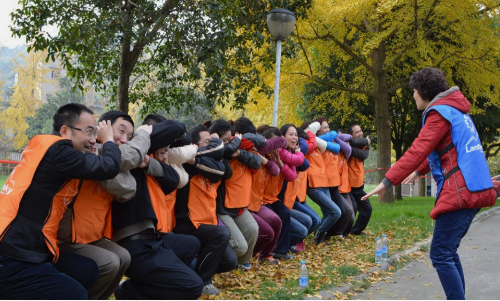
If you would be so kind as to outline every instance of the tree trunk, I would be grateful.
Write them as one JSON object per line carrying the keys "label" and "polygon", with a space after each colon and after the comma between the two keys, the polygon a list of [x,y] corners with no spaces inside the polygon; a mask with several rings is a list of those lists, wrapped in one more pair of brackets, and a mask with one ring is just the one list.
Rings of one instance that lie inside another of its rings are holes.
{"label": "tree trunk", "polygon": [[[400,159],[402,156],[402,147],[401,143],[393,143],[394,148],[396,155],[396,161]],[[399,185],[395,187],[395,199],[398,200],[403,200],[402,193],[402,185]]]}
{"label": "tree trunk", "polygon": [[428,195],[426,193],[427,189],[426,184],[426,179],[422,177],[420,177],[419,180],[419,196],[420,196],[424,197]]}
{"label": "tree trunk", "polygon": [[131,67],[131,35],[132,31],[130,15],[131,13],[131,8],[127,5],[128,7],[124,8],[122,16],[124,28],[123,35],[121,43],[120,64],[120,74],[118,83],[117,98],[117,109],[125,113],[128,113],[129,101],[129,90]]}
{"label": "tree trunk", "polygon": [[[377,153],[378,155],[377,166],[382,169],[378,171],[378,182],[382,181],[387,171],[391,165],[391,117],[389,113],[389,109],[387,85],[387,76],[383,66],[385,59],[385,44],[382,42],[380,46],[372,52],[372,58],[374,73],[374,90],[375,112],[375,125],[377,133],[378,142],[377,143]],[[394,201],[394,195],[392,189],[387,189],[382,200],[378,201],[393,203]]]}

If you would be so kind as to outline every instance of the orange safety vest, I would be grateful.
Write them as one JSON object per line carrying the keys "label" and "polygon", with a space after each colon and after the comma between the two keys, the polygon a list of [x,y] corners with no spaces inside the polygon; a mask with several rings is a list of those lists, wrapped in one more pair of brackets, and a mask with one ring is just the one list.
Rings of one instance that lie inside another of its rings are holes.
{"label": "orange safety vest", "polygon": [[252,192],[252,173],[249,167],[242,163],[236,158],[232,158],[230,161],[230,165],[233,171],[231,178],[227,179],[225,182],[225,208],[245,208],[249,206]]}
{"label": "orange safety vest", "polygon": [[297,177],[295,181],[296,181],[297,191],[297,195],[296,197],[298,201],[302,203],[306,201],[307,184],[308,174],[308,170],[301,172],[299,172]]}
{"label": "orange safety vest", "polygon": [[326,171],[326,167],[324,161],[323,156],[318,147],[312,153],[306,156],[307,160],[309,161],[310,165],[309,169],[307,170],[308,184],[309,188],[324,188],[329,187],[328,178]]}
{"label": "orange safety vest", "polygon": [[73,205],[72,228],[72,243],[78,243],[87,244],[98,240],[104,237],[112,240],[112,233],[111,212],[113,196],[104,190],[97,181],[89,180],[84,180],[79,190],[79,192]]}
{"label": "orange safety vest", "polygon": [[175,217],[174,208],[175,204],[176,190],[169,194],[165,195],[160,185],[156,179],[152,175],[147,175],[147,185],[152,206],[156,216],[158,222],[156,226],[158,232],[165,233],[171,232],[175,224]]}
{"label": "orange safety vest", "polygon": [[296,178],[294,181],[290,182],[287,183],[287,186],[285,191],[284,196],[283,202],[285,206],[291,210],[293,207],[297,194],[298,187],[297,186]]}
{"label": "orange safety vest", "polygon": [[[17,216],[20,203],[25,192],[31,184],[34,175],[41,161],[50,147],[56,142],[65,139],[61,137],[53,135],[37,135],[30,140],[22,155],[22,159],[18,166],[13,170],[3,187],[0,196],[0,240],[4,238],[9,229],[12,222]],[[42,234],[49,250],[54,256],[53,262],[56,262],[59,256],[59,249],[57,245],[57,233],[59,222],[68,205],[73,199],[77,192],[79,180],[68,180],[52,200],[52,209],[47,214],[42,230]],[[26,233],[28,238],[30,233]]]}
{"label": "orange safety vest", "polygon": [[195,175],[190,180],[190,184],[188,200],[189,217],[197,230],[201,224],[217,225],[218,221],[216,213],[216,203],[217,189],[221,182],[213,183],[208,179],[201,175]]}
{"label": "orange safety vest", "polygon": [[280,173],[276,176],[269,175],[269,179],[265,189],[263,199],[264,203],[268,204],[272,204],[278,200],[278,196],[281,191],[283,185],[284,179],[283,175]]}
{"label": "orange safety vest", "polygon": [[254,212],[258,212],[263,203],[264,192],[266,188],[270,176],[265,166],[261,166],[257,172],[252,174],[252,178],[251,195],[250,203],[247,209]]}
{"label": "orange safety vest", "polygon": [[327,174],[328,178],[328,186],[326,187],[335,187],[340,186],[341,183],[339,165],[339,160],[338,155],[337,155],[330,151],[326,151],[323,153],[323,157],[325,166],[325,170]]}
{"label": "orange safety vest", "polygon": [[342,152],[339,152],[339,156],[338,154],[339,159],[340,171],[341,180],[341,184],[338,189],[340,193],[349,193],[351,190],[349,179],[348,165],[344,155]]}
{"label": "orange safety vest", "polygon": [[351,156],[348,161],[348,174],[349,180],[351,187],[353,187],[357,188],[363,186],[364,182],[364,162],[353,156]]}

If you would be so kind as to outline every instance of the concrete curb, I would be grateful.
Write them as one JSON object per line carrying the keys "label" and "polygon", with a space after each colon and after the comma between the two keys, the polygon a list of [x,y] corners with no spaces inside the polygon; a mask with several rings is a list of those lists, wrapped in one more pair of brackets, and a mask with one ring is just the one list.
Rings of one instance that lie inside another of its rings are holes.
{"label": "concrete curb", "polygon": [[[387,271],[391,263],[397,260],[401,257],[414,253],[421,249],[423,247],[429,247],[433,238],[430,238],[416,243],[413,248],[403,251],[393,255],[388,258],[387,262],[383,262],[378,266],[374,267],[367,272],[369,273],[360,275],[354,278],[354,281],[362,282],[366,278],[372,273],[376,271]],[[319,298],[314,296],[304,299],[308,300],[335,299],[335,293],[339,292],[344,294],[352,289],[352,285],[348,284],[336,287],[332,287],[331,289],[317,292],[323,298]],[[480,213],[476,215],[471,225],[471,227],[484,220],[496,212],[500,210],[500,207],[495,207]]]}

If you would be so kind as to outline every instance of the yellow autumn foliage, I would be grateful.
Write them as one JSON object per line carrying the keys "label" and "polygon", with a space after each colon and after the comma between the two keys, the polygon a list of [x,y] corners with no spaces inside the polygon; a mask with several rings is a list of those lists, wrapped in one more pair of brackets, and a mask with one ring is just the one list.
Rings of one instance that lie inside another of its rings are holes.
{"label": "yellow autumn foliage", "polygon": [[49,71],[44,65],[47,52],[31,52],[20,56],[23,58],[23,64],[20,64],[15,61],[15,68],[14,70],[17,75],[17,80],[13,90],[13,95],[9,102],[9,107],[1,113],[0,118],[3,129],[10,137],[13,141],[16,149],[20,150],[26,146],[28,142],[28,138],[25,132],[28,128],[26,117],[30,117],[35,115],[37,109],[42,106],[42,102],[43,84],[57,84],[52,80],[48,79],[47,75]]}

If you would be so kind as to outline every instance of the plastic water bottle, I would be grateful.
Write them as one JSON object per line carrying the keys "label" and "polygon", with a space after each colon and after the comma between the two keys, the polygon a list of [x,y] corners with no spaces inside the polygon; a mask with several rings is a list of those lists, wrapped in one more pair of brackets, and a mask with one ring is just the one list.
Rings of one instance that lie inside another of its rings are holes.
{"label": "plastic water bottle", "polygon": [[304,289],[308,287],[308,271],[306,266],[305,261],[301,261],[301,264],[299,268],[299,287],[300,289]]}
{"label": "plastic water bottle", "polygon": [[381,251],[382,259],[383,261],[387,261],[388,257],[388,243],[387,238],[385,234],[382,235],[381,244]]}
{"label": "plastic water bottle", "polygon": [[382,246],[381,242],[380,237],[378,237],[376,238],[375,249],[375,263],[381,263],[382,256],[382,252],[381,248]]}

